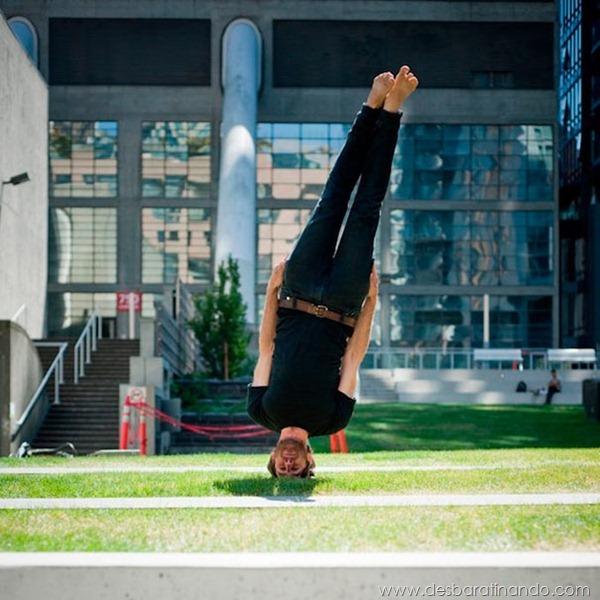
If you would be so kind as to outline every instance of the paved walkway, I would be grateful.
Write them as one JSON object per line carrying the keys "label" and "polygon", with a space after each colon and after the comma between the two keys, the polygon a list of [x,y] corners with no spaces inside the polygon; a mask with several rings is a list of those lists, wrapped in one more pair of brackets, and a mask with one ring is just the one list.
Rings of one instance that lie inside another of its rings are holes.
{"label": "paved walkway", "polygon": [[274,508],[362,507],[437,506],[544,505],[553,505],[596,504],[600,503],[600,493],[558,493],[554,494],[477,494],[367,495],[277,496],[212,496],[194,497],[96,498],[14,498],[0,499],[0,509],[132,509],[223,508]]}

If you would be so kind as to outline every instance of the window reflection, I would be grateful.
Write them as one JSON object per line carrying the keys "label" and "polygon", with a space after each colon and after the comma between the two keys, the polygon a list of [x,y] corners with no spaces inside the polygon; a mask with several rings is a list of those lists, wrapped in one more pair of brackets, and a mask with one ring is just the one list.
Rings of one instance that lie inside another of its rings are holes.
{"label": "window reflection", "polygon": [[8,19],[8,24],[13,33],[19,41],[22,47],[36,67],[39,65],[39,45],[37,31],[29,20],[23,17],[16,16]]}
{"label": "window reflection", "polygon": [[115,197],[117,193],[117,121],[93,121],[85,122],[63,121],[51,121],[49,135],[50,157],[50,195],[56,197]]}
{"label": "window reflection", "polygon": [[142,212],[142,283],[174,283],[178,279],[186,283],[207,283],[210,279],[211,215],[210,210],[198,208],[144,208]]}
{"label": "window reflection", "polygon": [[402,125],[391,180],[392,197],[399,199],[448,200],[487,200],[552,201],[553,153],[553,134],[551,126],[444,125]]}
{"label": "window reflection", "polygon": [[210,124],[205,122],[144,122],[142,126],[142,196],[147,197],[180,198],[206,198],[210,197],[211,159],[211,136]]}
{"label": "window reflection", "polygon": [[53,283],[115,283],[117,279],[117,217],[116,210],[111,208],[87,208],[69,207],[69,208],[51,208],[49,223],[49,247],[48,282]]}
{"label": "window reflection", "polygon": [[391,210],[391,236],[392,284],[400,285],[551,285],[553,274],[551,257],[553,250],[553,220],[551,211],[433,211]]}
{"label": "window reflection", "polygon": [[310,215],[310,209],[283,209],[279,210],[271,209],[258,209],[258,239],[257,262],[257,284],[268,282],[272,270],[275,265],[290,254],[296,241],[303,229]]}
{"label": "window reflection", "polygon": [[343,144],[350,126],[342,124],[299,123],[260,123],[257,129],[257,195],[259,199],[296,200],[310,200],[314,201],[318,199],[337,155]]}
{"label": "window reflection", "polygon": [[95,310],[105,318],[116,317],[116,293],[96,293],[50,292],[47,299],[48,309],[48,336],[62,336],[77,337],[91,316],[91,312]]}
{"label": "window reflection", "polygon": [[[412,347],[441,347],[446,349],[472,347],[483,347],[483,296],[463,296],[447,295],[435,296],[391,295],[390,338],[392,345]],[[490,296],[490,344],[494,347],[536,348],[549,347],[552,342],[551,328],[552,300],[550,296]]]}

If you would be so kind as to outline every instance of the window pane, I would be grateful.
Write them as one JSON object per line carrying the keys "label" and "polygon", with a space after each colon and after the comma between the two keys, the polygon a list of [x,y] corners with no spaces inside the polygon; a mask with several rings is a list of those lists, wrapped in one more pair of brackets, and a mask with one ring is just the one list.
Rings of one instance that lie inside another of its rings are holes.
{"label": "window pane", "polygon": [[209,209],[167,208],[144,208],[142,212],[142,283],[173,283],[178,279],[185,283],[206,283],[210,281],[211,239],[211,213]]}
{"label": "window pane", "polygon": [[279,261],[287,257],[290,253],[296,240],[300,234],[310,215],[310,209],[284,209],[280,210],[260,209],[258,215],[257,283],[267,283],[273,268]]}
{"label": "window pane", "polygon": [[189,198],[210,198],[211,166],[211,136],[210,124],[205,122],[143,122],[142,127],[142,197]]}
{"label": "window pane", "polygon": [[505,211],[433,211],[391,210],[391,236],[392,284],[404,285],[551,285],[553,276],[552,257],[553,225],[551,212]]}
{"label": "window pane", "polygon": [[51,121],[49,125],[49,145],[50,195],[56,197],[82,197],[97,198],[117,196],[117,148],[118,126],[116,121],[88,121],[84,122],[66,121]]}
{"label": "window pane", "polygon": [[[392,345],[412,347],[443,347],[448,348],[483,347],[483,296],[458,296],[446,295],[440,296],[390,295],[390,338]],[[529,348],[544,348],[551,346],[551,313],[552,301],[550,296],[492,296],[490,300],[490,343],[492,347]]]}
{"label": "window pane", "polygon": [[74,208],[55,208],[50,210],[49,235],[49,269],[48,280],[52,283],[115,283],[117,279],[117,243],[116,210],[111,208]]}
{"label": "window pane", "polygon": [[538,125],[526,126],[514,125],[506,126],[462,125],[402,125],[392,171],[391,182],[392,196],[397,199],[448,200],[488,200],[551,201],[553,181],[553,140],[551,127]]}

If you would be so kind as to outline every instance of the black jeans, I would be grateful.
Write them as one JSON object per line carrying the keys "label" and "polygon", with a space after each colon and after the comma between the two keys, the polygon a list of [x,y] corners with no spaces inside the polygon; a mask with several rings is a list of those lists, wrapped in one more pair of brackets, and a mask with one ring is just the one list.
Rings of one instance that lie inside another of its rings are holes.
{"label": "black jeans", "polygon": [[[329,176],[322,194],[286,265],[282,296],[296,297],[326,306],[331,310],[354,316],[358,315],[369,288],[375,237],[380,219],[381,207],[389,182],[394,151],[396,146],[401,115],[363,106],[354,122],[341,152]],[[341,237],[338,241],[351,196],[359,177],[360,182]]]}

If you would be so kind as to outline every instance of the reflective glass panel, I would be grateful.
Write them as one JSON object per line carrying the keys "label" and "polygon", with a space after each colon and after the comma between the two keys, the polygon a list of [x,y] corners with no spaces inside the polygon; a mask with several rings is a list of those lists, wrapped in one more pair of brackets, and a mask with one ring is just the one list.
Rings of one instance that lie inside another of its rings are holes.
{"label": "reflective glass panel", "polygon": [[205,122],[143,122],[142,127],[142,197],[177,198],[208,198],[210,194],[211,170],[211,133],[210,124]]}
{"label": "reflective glass panel", "polygon": [[401,285],[552,285],[553,271],[552,259],[554,234],[552,212],[546,211],[436,211],[391,210],[391,244],[392,284]]}
{"label": "reflective glass panel", "polygon": [[551,126],[533,125],[529,126],[513,125],[502,126],[490,125],[445,125],[408,124],[401,126],[397,150],[391,177],[391,191],[394,198],[401,200],[474,200],[553,201],[553,131]]}
{"label": "reflective glass panel", "polygon": [[49,125],[49,141],[50,195],[54,197],[117,197],[117,142],[118,126],[116,121],[51,121]]}
{"label": "reflective glass panel", "polygon": [[[116,316],[116,293],[94,293],[50,292],[47,299],[48,329],[48,336],[78,337],[95,309],[105,320],[103,325],[108,325],[108,321]],[[108,331],[104,331],[102,335],[107,335]]]}
{"label": "reflective glass panel", "polygon": [[275,265],[290,254],[296,241],[309,218],[311,210],[307,209],[258,209],[258,218],[257,280],[259,284],[268,282],[272,270]]}
{"label": "reflective glass panel", "polygon": [[304,200],[315,201],[319,198],[329,173],[342,146],[349,129],[349,125],[341,124],[313,123],[260,123],[257,129],[257,195],[259,199],[292,200]]}
{"label": "reflective glass panel", "polygon": [[51,209],[49,223],[49,249],[48,282],[53,283],[115,283],[117,279],[117,211],[112,208],[95,208],[68,207]]}
{"label": "reflective glass panel", "polygon": [[38,46],[38,36],[35,29],[29,20],[16,16],[8,19],[8,24],[13,33],[17,38],[25,51],[34,64],[38,66],[39,59]]}
{"label": "reflective glass panel", "polygon": [[211,213],[209,209],[193,208],[143,208],[142,213],[142,283],[175,283],[178,279],[185,283],[207,283],[210,279],[211,243]]}
{"label": "reflective glass panel", "polygon": [[[390,295],[390,343],[395,346],[448,348],[483,347],[483,296],[428,295]],[[524,348],[544,348],[552,345],[552,299],[548,296],[490,296],[490,346],[495,347]]]}

